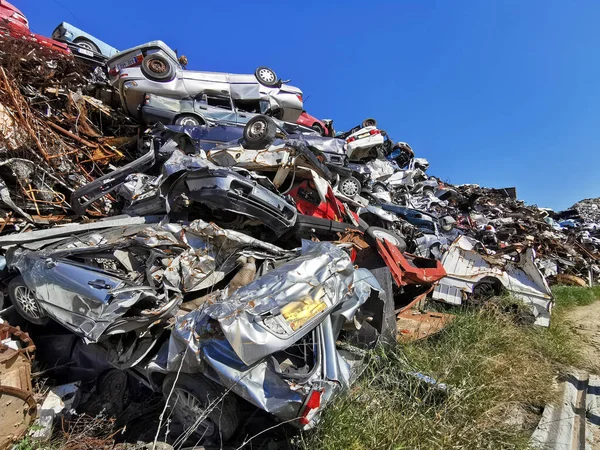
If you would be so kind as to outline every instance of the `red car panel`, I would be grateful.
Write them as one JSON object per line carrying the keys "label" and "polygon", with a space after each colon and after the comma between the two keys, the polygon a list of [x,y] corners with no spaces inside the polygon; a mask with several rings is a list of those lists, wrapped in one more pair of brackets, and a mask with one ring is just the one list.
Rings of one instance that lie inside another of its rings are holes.
{"label": "red car panel", "polygon": [[323,122],[307,113],[304,110],[297,120],[296,123],[300,125],[312,128],[317,124],[323,131],[323,136],[329,136],[329,131],[327,127]]}
{"label": "red car panel", "polygon": [[27,18],[16,7],[4,0],[0,0],[0,35],[20,39],[37,44],[64,55],[71,55],[71,51],[66,44],[54,40],[35,33],[32,33],[29,28],[29,24]]}

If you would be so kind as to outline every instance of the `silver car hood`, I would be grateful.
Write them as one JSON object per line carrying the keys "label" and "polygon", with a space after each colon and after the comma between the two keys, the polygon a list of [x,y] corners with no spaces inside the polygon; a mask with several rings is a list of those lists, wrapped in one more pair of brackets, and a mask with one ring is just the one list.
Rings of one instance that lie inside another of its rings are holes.
{"label": "silver car hood", "polygon": [[340,315],[350,320],[356,311],[368,298],[372,289],[382,290],[373,276],[367,269],[355,269],[346,251],[329,242],[314,242],[304,241],[301,255],[266,274],[238,290],[229,297],[219,299],[214,303],[189,313],[179,319],[172,333],[172,339],[187,343],[191,354],[201,358],[200,348],[217,334],[222,332],[238,357],[247,365],[251,365],[271,354],[288,348],[312,330],[330,315]]}

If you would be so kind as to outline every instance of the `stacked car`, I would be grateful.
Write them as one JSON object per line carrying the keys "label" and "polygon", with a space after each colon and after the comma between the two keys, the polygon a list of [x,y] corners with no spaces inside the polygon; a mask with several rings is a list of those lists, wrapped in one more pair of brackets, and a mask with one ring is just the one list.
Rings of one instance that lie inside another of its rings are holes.
{"label": "stacked car", "polygon": [[[63,52],[89,63],[79,86],[24,88],[21,94],[48,136],[62,135],[67,140],[58,154],[42,154],[35,168],[15,159],[0,164],[0,206],[10,220],[0,228],[1,278],[8,299],[22,318],[32,324],[58,323],[104,356],[106,365],[122,370],[162,395],[185,429],[203,440],[228,440],[241,427],[240,405],[252,405],[302,429],[315,426],[324,407],[357,378],[366,348],[396,339],[395,315],[426,299],[451,304],[476,303],[507,291],[531,308],[530,321],[548,326],[553,297],[534,257],[544,246],[523,238],[515,222],[520,206],[492,207],[493,193],[452,186],[428,174],[429,163],[404,142],[394,142],[372,117],[345,132],[335,132],[332,120],[320,120],[305,112],[302,91],[279,78],[272,68],[260,66],[251,75],[187,70],[187,60],[158,39],[121,52],[66,22],[52,33]],[[7,21],[26,30],[27,22],[22,14],[2,1]],[[104,121],[131,131],[128,135],[102,136]],[[48,96],[65,97],[62,111],[53,102],[38,110]],[[115,99],[119,114],[99,100]],[[531,215],[531,227],[551,227]],[[84,114],[87,108],[98,110],[98,118]],[[38,140],[37,150],[53,140]]]}

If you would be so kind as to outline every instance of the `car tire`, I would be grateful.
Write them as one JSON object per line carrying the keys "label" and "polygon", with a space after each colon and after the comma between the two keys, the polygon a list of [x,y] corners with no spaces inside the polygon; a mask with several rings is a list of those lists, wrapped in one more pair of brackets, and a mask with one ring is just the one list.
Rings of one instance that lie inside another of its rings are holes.
{"label": "car tire", "polygon": [[276,136],[277,128],[271,117],[260,115],[253,118],[245,125],[243,133],[244,147],[251,149],[262,149],[272,144]]}
{"label": "car tire", "polygon": [[372,187],[372,193],[382,193],[389,192],[385,185],[381,183],[374,183]]}
{"label": "car tire", "polygon": [[184,114],[186,115],[181,115],[175,118],[174,123],[175,125],[190,126],[200,126],[205,124],[205,123],[200,117],[190,114]]}
{"label": "car tire", "polygon": [[475,284],[472,290],[471,299],[472,303],[483,303],[495,297],[502,295],[504,287],[501,281],[495,278],[491,277],[485,277]]}
{"label": "car tire", "polygon": [[[162,393],[172,411],[186,429],[196,426],[194,433],[206,439],[213,441],[227,441],[233,436],[240,423],[240,416],[235,397],[230,393],[226,393],[222,387],[200,374],[171,373],[167,375],[162,385]],[[212,404],[212,409],[206,413],[206,418],[198,423],[198,417],[205,412],[206,407]]]}
{"label": "car tire", "polygon": [[325,136],[326,132],[324,128],[320,125],[316,123],[312,125],[311,128],[317,132],[322,136]]}
{"label": "car tire", "polygon": [[89,50],[101,54],[100,50],[97,45],[90,40],[85,38],[78,38],[73,41],[73,42],[83,49]]}
{"label": "car tire", "polygon": [[22,276],[17,276],[10,281],[8,287],[8,295],[18,314],[29,322],[38,325],[43,325],[48,323],[48,317],[39,304],[34,293],[25,283]]}
{"label": "car tire", "polygon": [[362,128],[370,127],[371,126],[375,127],[377,126],[377,122],[375,119],[371,118],[366,118],[368,119],[363,120],[362,124]]}
{"label": "car tire", "polygon": [[154,81],[165,82],[171,81],[175,76],[175,69],[170,61],[166,58],[159,54],[153,54],[145,57],[142,62],[141,67],[142,73],[149,79]]}
{"label": "car tire", "polygon": [[365,234],[368,243],[372,245],[376,244],[377,239],[384,239],[390,242],[395,246],[402,252],[406,251],[407,245],[405,240],[394,232],[380,227],[371,226],[365,230]]}
{"label": "car tire", "polygon": [[338,188],[339,192],[348,197],[352,198],[360,194],[362,190],[362,186],[360,182],[357,178],[351,176],[341,179]]}
{"label": "car tire", "polygon": [[274,87],[278,85],[279,81],[274,71],[266,66],[262,66],[257,68],[255,72],[255,76],[259,82],[265,86],[270,87]]}

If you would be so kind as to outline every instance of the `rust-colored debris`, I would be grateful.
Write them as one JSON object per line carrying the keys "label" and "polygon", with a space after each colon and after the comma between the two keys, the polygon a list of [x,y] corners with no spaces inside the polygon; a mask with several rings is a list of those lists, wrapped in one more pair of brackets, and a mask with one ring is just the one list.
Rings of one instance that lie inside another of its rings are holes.
{"label": "rust-colored debris", "polygon": [[414,309],[407,309],[398,314],[396,323],[397,335],[397,341],[405,343],[426,338],[438,332],[447,326],[453,320],[455,316],[450,314],[435,312],[421,311]]}

